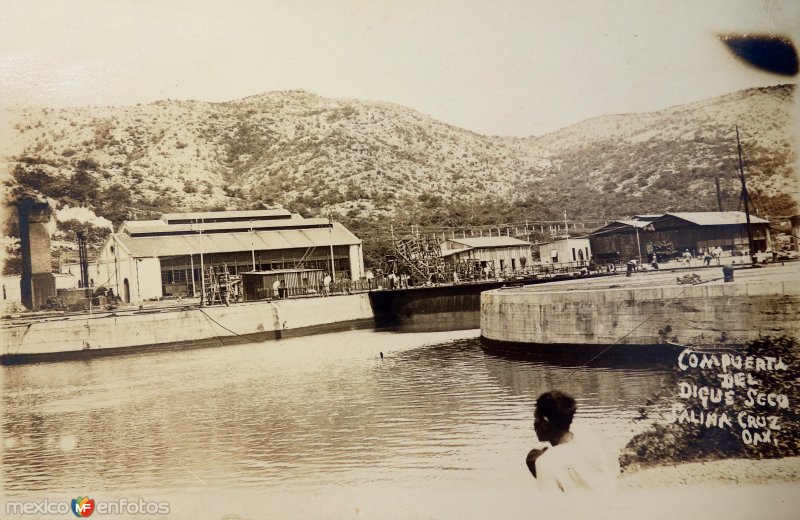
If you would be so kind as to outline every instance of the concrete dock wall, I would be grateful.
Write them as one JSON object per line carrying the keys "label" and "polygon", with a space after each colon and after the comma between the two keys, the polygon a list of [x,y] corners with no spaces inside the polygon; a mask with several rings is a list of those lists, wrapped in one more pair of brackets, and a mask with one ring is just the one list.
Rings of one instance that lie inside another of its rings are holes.
{"label": "concrete dock wall", "polygon": [[478,283],[422,287],[416,287],[408,289],[375,291],[370,293],[370,301],[375,314],[376,326],[406,330],[414,330],[418,327],[420,331],[445,330],[460,330],[479,328],[480,293],[484,291],[499,288],[509,283],[501,281],[483,281]]}
{"label": "concrete dock wall", "polygon": [[542,292],[528,292],[524,289],[502,289],[484,292],[481,298],[481,335],[491,342],[552,345],[607,345],[616,343],[634,345],[656,345],[674,343],[696,346],[735,345],[766,335],[787,335],[800,337],[800,280],[784,281],[763,281],[636,288]]}
{"label": "concrete dock wall", "polygon": [[34,357],[79,352],[86,354],[101,351],[160,348],[182,346],[218,345],[256,341],[328,331],[366,322],[371,324],[373,315],[367,294],[248,303],[179,310],[132,312],[64,318],[33,322],[27,325],[7,327],[2,330],[3,347],[1,352],[4,362],[24,361]]}

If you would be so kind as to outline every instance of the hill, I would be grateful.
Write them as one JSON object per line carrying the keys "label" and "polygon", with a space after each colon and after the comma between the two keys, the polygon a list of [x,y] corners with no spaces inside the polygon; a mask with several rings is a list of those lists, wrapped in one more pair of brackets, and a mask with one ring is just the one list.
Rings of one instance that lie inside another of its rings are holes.
{"label": "hill", "polygon": [[[798,211],[791,195],[799,190],[791,120],[793,85],[743,90],[713,99],[644,114],[609,115],[590,119],[544,136],[525,138],[485,136],[446,124],[405,107],[389,103],[325,98],[303,91],[272,92],[223,103],[166,100],[138,106],[57,108],[33,107],[7,109],[4,115],[3,146],[10,176],[7,190],[37,190],[62,207],[84,207],[115,223],[127,218],[146,218],[165,211],[284,206],[308,216],[332,214],[376,242],[385,237],[387,225],[468,226],[561,218],[563,210],[582,219],[605,218],[636,212],[717,209],[714,178],[720,175],[726,209],[738,208],[738,188],[733,160],[736,156],[734,124],[742,128],[749,180],[760,214],[787,215]],[[60,228],[75,228],[74,222]]]}
{"label": "hill", "polygon": [[585,211],[602,214],[613,207],[612,214],[689,210],[717,210],[715,177],[720,176],[725,209],[738,209],[740,186],[736,172],[738,162],[735,135],[735,125],[741,130],[746,172],[753,197],[762,216],[784,216],[796,213],[796,196],[798,191],[797,152],[797,131],[792,120],[794,85],[783,85],[773,87],[749,89],[713,99],[643,114],[608,115],[585,121],[529,142],[531,149],[551,161],[553,166],[544,189],[569,192],[571,197],[580,199]]}

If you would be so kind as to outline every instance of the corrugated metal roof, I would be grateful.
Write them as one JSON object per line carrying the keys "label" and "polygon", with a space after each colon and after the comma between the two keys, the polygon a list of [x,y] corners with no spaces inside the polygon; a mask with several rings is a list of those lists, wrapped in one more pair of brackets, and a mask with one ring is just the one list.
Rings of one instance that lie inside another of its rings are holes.
{"label": "corrugated metal roof", "polygon": [[[698,225],[721,225],[742,224],[746,224],[746,216],[744,212],[736,211],[729,211],[725,212],[682,212],[668,213],[656,220],[658,221],[669,216],[676,217]],[[751,223],[769,223],[769,221],[751,214],[750,219]]]}
{"label": "corrugated metal roof", "polygon": [[468,247],[476,248],[499,247],[510,247],[529,246],[530,243],[513,237],[503,236],[491,237],[474,237],[449,239],[449,241],[467,246]]}
{"label": "corrugated metal roof", "polygon": [[632,229],[632,230],[637,228],[641,229],[651,224],[651,221],[642,220],[623,219],[619,220],[615,220],[610,222],[604,226],[593,231],[587,235],[587,237],[600,235],[601,234],[610,233],[628,227]]}
{"label": "corrugated metal roof", "polygon": [[194,212],[178,213],[167,213],[163,215],[161,221],[165,222],[180,220],[222,219],[227,218],[251,218],[255,220],[260,218],[291,217],[291,212],[285,209],[272,209],[270,210],[247,210],[225,211]]}
{"label": "corrugated metal roof", "polygon": [[[658,226],[659,223],[669,218],[678,218],[694,224],[702,226],[707,225],[725,225],[746,224],[746,217],[744,212],[734,211],[726,212],[684,212],[666,213],[653,220],[645,220],[623,219],[615,220],[610,222],[606,225],[592,232],[588,236],[597,236],[603,234],[612,233],[626,227],[643,229],[651,225]],[[751,223],[759,224],[770,223],[767,220],[751,215]]]}
{"label": "corrugated metal roof", "polygon": [[206,254],[258,250],[256,251],[349,245],[361,244],[361,241],[342,225],[334,222],[332,231],[329,227],[321,228],[278,230],[266,230],[250,232],[239,232],[203,234],[192,234],[169,236],[133,237],[118,232],[115,237],[133,257],[168,256],[178,256],[202,253]]}
{"label": "corrugated metal roof", "polygon": [[643,228],[650,224],[650,221],[644,220],[621,219],[623,220],[619,220],[613,221],[618,223],[636,228]]}
{"label": "corrugated metal roof", "polygon": [[471,247],[466,247],[466,248],[450,250],[446,250],[441,253],[442,258],[443,257],[448,257],[453,255],[456,254],[468,251],[475,249]]}
{"label": "corrugated metal roof", "polygon": [[327,228],[329,220],[325,218],[305,218],[294,216],[286,219],[244,221],[236,222],[222,222],[179,224],[168,224],[160,220],[136,221],[127,221],[122,224],[120,231],[127,231],[133,235],[144,233],[194,234],[201,230],[205,231],[226,230],[246,232],[249,228],[260,229],[266,229],[280,227],[310,227],[314,226]]}
{"label": "corrugated metal roof", "polygon": [[134,228],[150,228],[162,226],[166,225],[165,221],[159,220],[138,220],[136,221],[124,221],[121,226],[120,229],[123,227]]}

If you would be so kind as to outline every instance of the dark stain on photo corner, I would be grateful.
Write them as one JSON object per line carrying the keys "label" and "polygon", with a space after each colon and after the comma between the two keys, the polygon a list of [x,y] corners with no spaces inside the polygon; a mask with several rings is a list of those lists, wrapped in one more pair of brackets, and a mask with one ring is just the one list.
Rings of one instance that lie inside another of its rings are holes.
{"label": "dark stain on photo corner", "polygon": [[720,38],[735,55],[748,64],[759,69],[786,76],[795,76],[798,72],[798,57],[796,49],[790,38],[771,35],[729,35],[720,35]]}

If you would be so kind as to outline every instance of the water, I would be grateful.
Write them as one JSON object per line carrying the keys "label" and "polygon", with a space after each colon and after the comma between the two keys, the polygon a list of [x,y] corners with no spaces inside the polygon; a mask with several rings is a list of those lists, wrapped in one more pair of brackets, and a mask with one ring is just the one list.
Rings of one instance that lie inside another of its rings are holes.
{"label": "water", "polygon": [[[575,364],[521,361],[488,354],[480,348],[476,331],[410,334],[364,330],[229,347],[135,355],[71,362],[2,367],[2,485],[5,500],[36,497],[56,500],[88,495],[99,500],[123,497],[171,501],[171,518],[264,518],[264,512],[283,517],[456,517],[473,510],[468,497],[483,493],[481,504],[494,514],[509,496],[533,487],[523,459],[535,437],[532,430],[533,403],[540,392],[557,387],[578,397],[579,407],[575,428],[590,428],[606,436],[610,449],[619,449],[649,422],[634,420],[642,410],[654,417],[669,405],[662,400],[647,406],[647,400],[664,386],[673,388],[669,366],[613,366],[575,369]],[[524,509],[511,508],[504,516],[524,515]]]}

